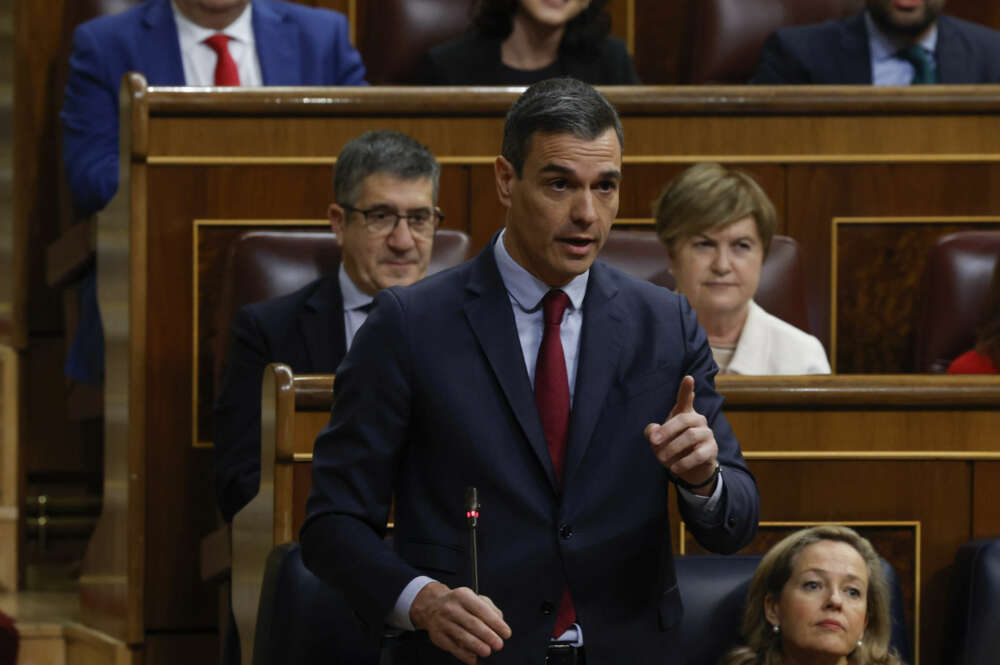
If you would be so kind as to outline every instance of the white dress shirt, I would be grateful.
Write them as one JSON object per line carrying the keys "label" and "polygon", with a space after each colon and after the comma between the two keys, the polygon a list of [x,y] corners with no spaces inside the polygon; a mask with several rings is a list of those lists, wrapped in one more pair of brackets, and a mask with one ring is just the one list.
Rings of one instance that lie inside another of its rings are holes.
{"label": "white dress shirt", "polygon": [[172,0],[171,4],[177,28],[186,86],[213,86],[215,79],[214,74],[217,61],[216,52],[203,41],[220,31],[229,37],[228,48],[231,56],[236,63],[241,86],[262,86],[262,78],[252,25],[252,3],[248,3],[245,9],[238,18],[223,30],[219,31],[203,27],[189,20]]}
{"label": "white dress shirt", "polygon": [[[898,56],[899,51],[910,45],[904,41],[896,40],[885,34],[875,23],[867,11],[864,15],[867,29],[872,76],[872,81],[875,86],[907,86],[911,84],[915,71],[913,64]],[[936,49],[938,33],[936,23],[924,38],[917,44],[933,57]]]}

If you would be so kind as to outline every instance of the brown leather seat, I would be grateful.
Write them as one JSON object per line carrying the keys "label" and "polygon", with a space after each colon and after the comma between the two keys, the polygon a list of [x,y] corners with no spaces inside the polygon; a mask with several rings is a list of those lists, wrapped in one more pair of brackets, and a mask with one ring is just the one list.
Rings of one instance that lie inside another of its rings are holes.
{"label": "brown leather seat", "polygon": [[1000,231],[958,232],[942,237],[929,253],[922,280],[921,307],[916,325],[915,372],[944,372],[952,360],[975,345],[975,332],[981,318],[994,268],[1000,256]]}
{"label": "brown leather seat", "polygon": [[[294,231],[247,231],[239,235],[230,246],[216,320],[215,359],[215,379],[218,386],[222,363],[228,341],[230,324],[237,310],[244,305],[290,293],[325,274],[333,273],[340,266],[341,250],[333,233],[328,230],[298,230]],[[467,235],[460,231],[442,229],[437,231],[428,270],[428,274],[459,264],[468,257],[470,241]]]}
{"label": "brown leather seat", "polygon": [[378,2],[360,2],[362,32],[359,42],[367,72],[366,79],[373,84],[406,84],[411,82],[422,54],[431,47],[457,37],[471,27],[477,0],[382,0]]}
{"label": "brown leather seat", "polygon": [[689,58],[688,83],[728,83],[741,84],[750,80],[764,42],[778,27],[814,23],[858,13],[863,5],[863,0],[698,0],[694,23],[695,33]]}
{"label": "brown leather seat", "polygon": [[[763,264],[758,289],[754,299],[761,307],[781,319],[816,336],[817,332],[809,326],[806,292],[797,242],[793,238],[785,236],[774,236],[767,256]],[[675,281],[669,270],[669,256],[667,250],[653,231],[634,231],[612,230],[600,256],[601,260],[634,276],[671,289],[675,288]]]}

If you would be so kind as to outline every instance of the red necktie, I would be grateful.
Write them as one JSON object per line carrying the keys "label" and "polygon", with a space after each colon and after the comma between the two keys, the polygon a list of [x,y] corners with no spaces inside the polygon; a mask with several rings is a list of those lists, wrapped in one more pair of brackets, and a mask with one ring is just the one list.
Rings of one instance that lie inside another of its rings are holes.
{"label": "red necktie", "polygon": [[217,33],[204,40],[204,43],[214,50],[217,56],[217,61],[214,74],[214,85],[219,86],[240,86],[240,81],[237,66],[230,53],[228,47],[229,37],[221,33]]}
{"label": "red necktie", "polygon": [[[568,431],[570,411],[570,402],[567,372],[560,333],[562,319],[569,302],[568,296],[561,290],[552,289],[543,297],[544,330],[536,362],[535,383],[535,399],[541,420],[557,481],[561,487],[566,452],[568,443]],[[576,617],[568,587],[563,589],[552,637],[559,638],[575,621]]]}

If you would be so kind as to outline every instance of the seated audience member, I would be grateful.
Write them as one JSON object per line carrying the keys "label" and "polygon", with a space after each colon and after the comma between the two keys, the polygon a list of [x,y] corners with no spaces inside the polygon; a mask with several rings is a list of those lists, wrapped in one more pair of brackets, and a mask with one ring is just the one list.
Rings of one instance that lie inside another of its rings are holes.
{"label": "seated audience member", "polygon": [[889,647],[891,634],[890,599],[880,560],[869,541],[849,528],[836,525],[822,525],[797,531],[776,544],[763,558],[750,584],[741,631],[746,644],[730,651],[721,661],[723,665],[901,665],[901,661]]}
{"label": "seated audience member", "polygon": [[776,226],[775,209],[761,187],[747,174],[712,163],[702,163],[689,168],[668,185],[653,206],[657,233],[668,249],[678,292],[684,294],[697,312],[700,324],[706,331],[716,362],[723,373],[759,375],[774,374],[816,374],[831,373],[823,345],[813,336],[771,315],[752,300],[760,279],[760,271]]}
{"label": "seated audience member", "polygon": [[1000,373],[1000,260],[998,260],[994,270],[981,324],[977,332],[976,347],[959,356],[949,366],[947,372],[953,374],[995,374]]}
{"label": "seated audience member", "polygon": [[943,14],[945,0],[866,0],[866,10],[854,17],[812,25],[781,27],[765,42],[752,83],[765,84],[873,84],[878,86],[935,83],[957,84],[1000,83],[1000,32]]}
{"label": "seated audience member", "polygon": [[608,35],[610,20],[604,9],[608,0],[567,0],[555,4],[547,0],[482,0],[473,29],[462,37],[431,49],[424,56],[418,70],[417,83],[429,85],[527,85],[552,77],[571,77],[596,85],[639,84],[631,57],[621,41]]}
{"label": "seated audience member", "polygon": [[[350,43],[347,20],[341,13],[278,0],[150,0],[126,11],[84,22],[75,31],[62,113],[64,166],[76,214],[83,218],[105,208],[118,187],[118,99],[122,76],[128,71],[142,72],[150,85],[228,86],[291,85],[365,85],[365,70],[359,54]],[[103,370],[103,338],[97,307],[93,271],[84,280],[79,328],[66,363],[66,374],[79,382],[100,384]]]}
{"label": "seated audience member", "polygon": [[395,131],[370,131],[349,142],[338,156],[333,179],[334,199],[327,212],[343,254],[337,273],[322,277],[289,295],[243,306],[235,315],[219,394],[214,408],[217,494],[222,515],[227,522],[257,494],[260,470],[260,412],[262,375],[267,364],[279,361],[290,365],[295,373],[334,373],[374,303],[375,292],[392,285],[410,285],[424,276],[430,259],[434,233],[442,217],[436,208],[440,167],[428,149],[410,137]]}

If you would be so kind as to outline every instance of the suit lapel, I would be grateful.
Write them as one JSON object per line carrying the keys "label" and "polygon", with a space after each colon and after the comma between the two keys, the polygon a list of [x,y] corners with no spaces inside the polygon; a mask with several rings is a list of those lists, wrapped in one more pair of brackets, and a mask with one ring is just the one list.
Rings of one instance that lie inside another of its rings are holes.
{"label": "suit lapel", "polygon": [[160,0],[148,4],[141,23],[146,33],[140,39],[142,46],[143,62],[138,64],[150,85],[182,85],[186,82],[184,74],[176,25],[168,0]]}
{"label": "suit lapel", "polygon": [[513,412],[538,460],[542,465],[553,489],[557,488],[550,456],[523,358],[509,297],[496,266],[491,242],[475,261],[467,287],[469,296],[465,305],[466,317]]}
{"label": "suit lapel", "polygon": [[967,52],[961,39],[950,20],[948,16],[940,16],[938,22],[938,39],[935,54],[939,82],[949,84],[977,83],[968,67],[973,61]]}
{"label": "suit lapel", "polygon": [[252,19],[263,85],[302,85],[301,76],[299,38],[298,29],[293,23],[285,22],[280,8],[273,4],[254,0]]}
{"label": "suit lapel", "polygon": [[298,319],[298,329],[305,341],[305,347],[313,371],[326,372],[333,372],[344,356],[346,347],[346,337],[344,327],[343,302],[336,271],[324,278],[314,293],[307,299],[305,308],[300,312]]}
{"label": "suit lapel", "polygon": [[573,402],[570,421],[569,438],[564,483],[567,487],[581,463],[589,445],[606,397],[614,378],[622,346],[622,326],[624,319],[617,306],[616,296],[618,289],[612,282],[605,266],[598,261],[591,268],[587,291],[583,306],[583,319]]}
{"label": "suit lapel", "polygon": [[845,84],[867,85],[872,83],[873,77],[867,30],[864,19],[864,14],[862,13],[845,20],[841,34],[841,56],[835,59],[839,64],[841,72],[840,80]]}

